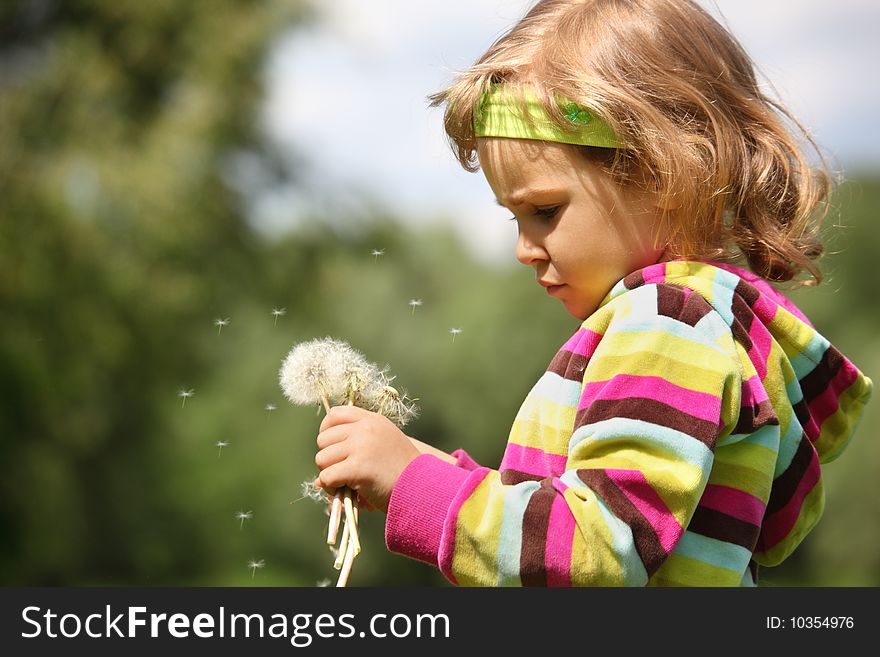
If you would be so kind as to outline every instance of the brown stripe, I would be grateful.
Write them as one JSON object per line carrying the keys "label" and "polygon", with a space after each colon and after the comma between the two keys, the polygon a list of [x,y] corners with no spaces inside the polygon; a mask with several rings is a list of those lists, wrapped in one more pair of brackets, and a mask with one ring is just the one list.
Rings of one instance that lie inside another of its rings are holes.
{"label": "brown stripe", "polygon": [[566,379],[577,381],[579,382],[583,380],[583,375],[590,358],[564,350],[560,350],[555,356],[548,367],[547,371],[558,375]]}
{"label": "brown stripe", "polygon": [[645,283],[643,275],[641,269],[626,276],[623,280],[624,287],[630,290],[634,289],[641,286]]}
{"label": "brown stripe", "polygon": [[685,301],[679,320],[693,327],[702,319],[714,310],[710,304],[698,292],[691,292]]}
{"label": "brown stripe", "polygon": [[698,506],[686,530],[700,534],[707,537],[742,546],[750,551],[754,550],[760,531],[760,527],[716,510]]}
{"label": "brown stripe", "polygon": [[744,280],[740,279],[734,291],[735,295],[739,296],[745,301],[747,305],[752,306],[757,301],[760,296],[760,293],[757,288]]}
{"label": "brown stripe", "polygon": [[810,419],[810,414],[805,401],[802,400],[792,405],[793,410],[797,419],[802,427],[805,427],[808,423]]}
{"label": "brown stripe", "polygon": [[741,323],[747,333],[750,329],[754,320],[754,312],[744,299],[740,296],[734,294],[732,302],[731,311],[735,319]]}
{"label": "brown stripe", "polygon": [[731,324],[731,330],[735,339],[742,345],[746,352],[750,352],[753,347],[753,342],[749,334],[750,327],[754,318],[754,313],[739,296],[734,296],[731,310],[733,315],[733,320]]}
{"label": "brown stripe", "polygon": [[752,433],[763,426],[770,425],[779,425],[779,420],[775,412],[769,399],[752,406],[741,408],[737,424],[733,431],[734,434],[745,434]]}
{"label": "brown stripe", "polygon": [[677,320],[681,314],[685,299],[685,292],[679,287],[668,284],[657,284],[657,311],[659,315],[669,317]]}
{"label": "brown stripe", "polygon": [[584,425],[618,417],[622,417],[649,422],[685,433],[706,444],[710,449],[714,448],[719,429],[717,424],[692,416],[656,400],[636,397],[617,400],[607,400],[601,399],[593,401],[588,407],[577,412],[574,427],[576,429]]}
{"label": "brown stripe", "polygon": [[500,477],[502,485],[515,485],[527,481],[541,481],[546,478],[540,475],[536,475],[512,469],[504,469],[500,471]]}
{"label": "brown stripe", "polygon": [[808,404],[824,392],[844,362],[843,356],[836,348],[829,346],[824,353],[822,358],[813,370],[802,379],[800,383],[804,398],[804,401]]}
{"label": "brown stripe", "polygon": [[546,540],[550,517],[551,508],[557,493],[553,487],[550,479],[544,479],[541,484],[540,488],[531,495],[523,516],[520,565],[521,580],[524,587],[547,587],[545,564],[545,556]]}
{"label": "brown stripe", "polygon": [[631,529],[636,549],[649,576],[653,575],[668,556],[651,525],[607,475],[603,470],[582,469],[577,471],[578,477],[597,494],[601,497],[612,513],[627,524]]}
{"label": "brown stripe", "polygon": [[791,462],[784,472],[779,475],[772,484],[771,493],[767,506],[765,517],[769,517],[781,509],[789,502],[808,467],[815,456],[812,444],[806,435],[802,434],[797,450]]}

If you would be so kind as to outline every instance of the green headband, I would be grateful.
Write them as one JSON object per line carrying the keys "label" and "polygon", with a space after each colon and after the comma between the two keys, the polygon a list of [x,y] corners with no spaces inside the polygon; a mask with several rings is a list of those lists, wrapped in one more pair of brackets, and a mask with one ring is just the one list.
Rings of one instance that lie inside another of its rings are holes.
{"label": "green headband", "polygon": [[[618,148],[622,146],[610,128],[605,122],[590,111],[567,99],[559,97],[559,107],[571,123],[571,129],[563,129],[552,120],[533,91],[526,88],[522,96],[511,93],[504,85],[496,84],[482,96],[475,114],[474,128],[477,137],[502,137],[527,139],[610,148]],[[532,120],[523,117],[524,109]]]}

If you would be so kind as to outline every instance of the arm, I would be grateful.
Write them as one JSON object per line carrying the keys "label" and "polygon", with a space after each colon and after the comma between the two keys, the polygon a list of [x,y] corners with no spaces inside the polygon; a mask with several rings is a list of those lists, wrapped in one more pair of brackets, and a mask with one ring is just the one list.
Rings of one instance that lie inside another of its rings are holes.
{"label": "arm", "polygon": [[456,464],[458,460],[453,456],[434,447],[416,439],[410,436],[409,439],[411,442],[421,454],[430,454],[448,463]]}
{"label": "arm", "polygon": [[[733,428],[738,411],[741,375],[729,329],[702,299],[692,294],[686,320],[657,313],[657,286],[645,286],[634,292],[626,313],[611,313],[599,330],[604,335],[591,353],[581,382],[568,381],[551,372],[544,375],[561,388],[574,384],[573,401],[577,406],[564,472],[556,477],[504,486],[499,472],[480,467],[468,474],[426,455],[416,458],[403,472],[392,492],[385,529],[389,549],[436,564],[454,583],[484,585],[643,585],[661,565],[680,539],[700,499],[712,466],[715,441]],[[695,321],[693,305],[702,302],[703,321]]]}

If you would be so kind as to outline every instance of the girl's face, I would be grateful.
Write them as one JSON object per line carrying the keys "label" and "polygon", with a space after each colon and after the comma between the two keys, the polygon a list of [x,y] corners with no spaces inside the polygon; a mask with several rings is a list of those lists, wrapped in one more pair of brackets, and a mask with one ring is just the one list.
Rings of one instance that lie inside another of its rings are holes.
{"label": "girl's face", "polygon": [[535,268],[537,282],[546,288],[549,294],[559,299],[571,315],[582,320],[594,312],[615,283],[630,273],[661,260],[667,241],[661,229],[660,210],[652,195],[632,187],[621,187],[596,165],[588,162],[575,146],[522,139],[489,137],[478,139],[478,154],[483,172],[499,203],[513,212],[518,227],[517,260]]}

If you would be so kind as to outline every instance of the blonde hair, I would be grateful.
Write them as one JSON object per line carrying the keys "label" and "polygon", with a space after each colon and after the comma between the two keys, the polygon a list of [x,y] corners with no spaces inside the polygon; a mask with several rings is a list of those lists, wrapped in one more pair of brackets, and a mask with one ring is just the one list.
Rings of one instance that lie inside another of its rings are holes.
{"label": "blonde hair", "polygon": [[[478,171],[473,112],[490,85],[503,82],[514,90],[532,89],[552,119],[563,128],[566,121],[556,100],[560,94],[592,111],[605,120],[625,147],[613,150],[579,146],[589,158],[600,161],[620,183],[645,182],[659,195],[675,256],[713,260],[737,260],[743,254],[753,272],[770,281],[788,281],[804,270],[813,278],[802,283],[817,284],[822,278],[816,261],[824,250],[817,233],[828,206],[832,186],[824,158],[809,134],[787,110],[760,90],[751,59],[732,35],[696,3],[689,0],[541,0],[446,90],[431,96],[432,106],[445,105],[444,128],[463,168]],[[794,133],[798,133],[819,157],[819,168],[809,163]]]}

